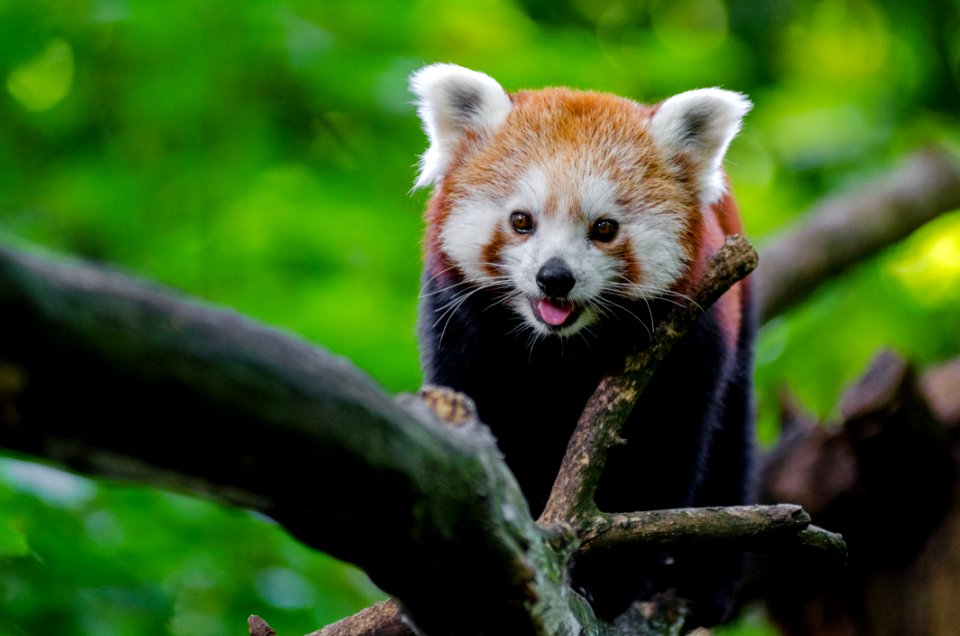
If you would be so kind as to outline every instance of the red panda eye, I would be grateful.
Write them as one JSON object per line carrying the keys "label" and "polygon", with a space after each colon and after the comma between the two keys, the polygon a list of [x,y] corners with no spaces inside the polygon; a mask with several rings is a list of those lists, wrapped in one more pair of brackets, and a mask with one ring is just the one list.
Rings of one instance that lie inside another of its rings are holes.
{"label": "red panda eye", "polygon": [[590,234],[590,239],[601,242],[609,242],[614,239],[618,231],[619,226],[616,221],[608,219],[599,219],[592,226]]}
{"label": "red panda eye", "polygon": [[510,217],[511,224],[514,230],[519,233],[524,234],[532,232],[534,228],[533,218],[529,213],[521,211],[513,211]]}

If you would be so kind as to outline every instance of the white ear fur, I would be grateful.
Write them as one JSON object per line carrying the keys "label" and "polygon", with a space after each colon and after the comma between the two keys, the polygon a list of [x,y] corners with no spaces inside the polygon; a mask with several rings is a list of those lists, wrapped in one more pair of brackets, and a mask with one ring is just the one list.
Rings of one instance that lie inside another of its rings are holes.
{"label": "white ear fur", "polygon": [[465,134],[470,131],[485,134],[493,133],[503,122],[512,106],[509,96],[499,84],[488,75],[451,64],[433,64],[416,71],[410,78],[410,88],[416,97],[418,112],[430,144],[429,148],[421,157],[419,174],[414,187],[418,188],[438,182],[448,167],[453,153]]}
{"label": "white ear fur", "polygon": [[735,92],[714,88],[708,88],[681,93],[664,101],[653,116],[650,125],[650,131],[655,142],[669,159],[681,154],[694,163],[697,172],[701,204],[708,205],[714,203],[722,196],[725,186],[721,164],[729,144],[741,127],[742,119],[753,105],[745,96]]}

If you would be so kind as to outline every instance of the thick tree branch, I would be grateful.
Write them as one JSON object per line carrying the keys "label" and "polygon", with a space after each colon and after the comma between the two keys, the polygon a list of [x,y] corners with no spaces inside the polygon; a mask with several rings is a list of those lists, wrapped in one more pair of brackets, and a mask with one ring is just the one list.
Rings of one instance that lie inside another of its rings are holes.
{"label": "thick tree branch", "polygon": [[196,304],[166,290],[80,263],[56,263],[0,246],[0,310],[5,327],[0,334],[0,367],[6,380],[0,396],[0,443],[7,449],[53,459],[85,473],[210,494],[270,514],[304,542],[362,567],[380,587],[399,596],[411,617],[430,632],[541,634],[574,621],[566,588],[546,579],[554,555],[526,510],[526,503],[490,439],[415,418],[351,365],[293,337],[223,310]]}
{"label": "thick tree branch", "polygon": [[[0,246],[0,311],[9,323],[0,336],[0,439],[6,449],[50,458],[87,473],[210,494],[273,516],[304,542],[363,567],[381,587],[402,599],[404,612],[427,632],[467,634],[504,633],[533,635],[624,630],[597,622],[586,602],[570,590],[564,573],[580,540],[558,527],[538,528],[485,427],[471,421],[466,401],[447,405],[461,425],[449,428],[434,421],[424,402],[409,398],[404,406],[386,396],[356,368],[297,339],[224,310],[208,307],[117,273],[78,263],[56,263]],[[616,417],[625,417],[633,403],[624,388],[637,394],[667,350],[718,296],[755,265],[755,254],[743,239],[734,239],[720,252],[694,305],[663,322],[649,350],[628,359],[623,377],[613,379],[592,403],[611,428],[608,441],[617,438]],[[387,603],[342,622],[325,633],[409,633],[396,603]],[[712,530],[713,540],[692,533],[689,511],[676,511],[672,522],[699,541],[728,542],[723,525]],[[603,533],[593,527],[592,550],[629,540],[621,530]],[[568,491],[582,504],[595,486],[583,482]],[[700,524],[731,516],[728,510],[701,512]],[[588,509],[576,505],[559,508],[589,522]],[[602,446],[585,449],[587,461],[602,460]],[[270,626],[253,616],[249,628],[267,634]],[[626,515],[619,519],[637,529],[638,517]],[[316,488],[334,482],[336,489]]]}
{"label": "thick tree branch", "polygon": [[[271,514],[306,542],[362,566],[381,586],[401,596],[410,615],[436,631],[538,633],[581,625],[589,610],[556,583],[571,548],[552,549],[549,542],[565,533],[540,533],[529,519],[517,489],[488,437],[440,428],[398,406],[353,367],[291,337],[224,311],[198,305],[161,289],[89,266],[50,263],[0,247],[0,310],[8,328],[0,336],[0,435],[5,448],[53,459],[85,472],[208,494]],[[886,178],[853,195],[827,200],[804,225],[768,245],[758,276],[764,317],[775,315],[810,292],[820,282],[901,237],[941,212],[960,207],[960,171],[945,153],[929,152],[916,156]],[[677,324],[663,324],[653,348],[628,360],[626,374],[605,379],[583,419],[599,418],[605,425],[578,433],[542,522],[582,521],[581,550],[610,549],[625,541],[677,541],[676,528],[696,540],[740,542],[725,523],[700,540],[685,524],[692,511],[674,511],[665,521],[674,528],[657,535],[659,526],[646,514],[598,515],[591,500],[607,448],[619,442],[619,426],[661,358],[699,313],[677,311]],[[787,535],[821,553],[841,553],[840,538],[812,526],[797,532],[780,529],[802,524],[788,514],[786,519],[758,521],[756,536]],[[392,623],[405,635],[398,604],[388,602],[337,625],[350,631],[320,633],[372,633]],[[705,308],[731,284],[720,277],[718,288],[695,298]],[[250,629],[268,635],[269,625],[253,617]],[[734,511],[703,511],[713,522]],[[315,484],[338,483],[338,489],[318,493]],[[943,399],[943,412],[956,413],[955,400]],[[355,631],[366,619],[372,632]]]}
{"label": "thick tree branch", "polygon": [[941,150],[928,150],[913,155],[887,174],[851,192],[827,198],[800,220],[799,224],[767,242],[761,251],[762,259],[754,278],[759,294],[762,320],[766,321],[802,300],[818,286],[846,269],[905,237],[919,227],[942,213],[960,208],[960,168],[955,157]]}

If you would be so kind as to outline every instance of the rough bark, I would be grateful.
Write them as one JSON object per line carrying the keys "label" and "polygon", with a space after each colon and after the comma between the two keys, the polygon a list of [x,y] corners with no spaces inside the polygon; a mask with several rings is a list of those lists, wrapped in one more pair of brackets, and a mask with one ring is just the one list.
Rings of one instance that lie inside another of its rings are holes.
{"label": "rough bark", "polygon": [[399,605],[393,598],[376,604],[352,616],[311,633],[306,636],[413,636],[414,632],[409,623],[405,620]]}
{"label": "rough bark", "polygon": [[276,633],[264,620],[257,616],[253,615],[248,618],[248,627],[250,636],[276,636]]}
{"label": "rough bark", "polygon": [[[585,604],[562,585],[566,561],[578,542],[565,533],[536,528],[489,438],[480,432],[449,429],[398,405],[353,367],[290,336],[115,273],[73,263],[55,263],[0,247],[0,312],[7,328],[0,336],[0,435],[5,448],[54,460],[83,472],[204,493],[270,514],[307,543],[362,566],[386,590],[401,592],[406,613],[435,633],[504,633],[577,633],[583,624],[602,634]],[[825,204],[808,225],[766,249],[760,274],[765,316],[770,316],[806,295],[819,282],[887,243],[898,239],[936,213],[960,205],[957,168],[943,156],[923,155],[865,196],[861,193]],[[809,528],[795,535],[836,547],[831,535]],[[269,625],[253,616],[251,633],[270,634]],[[583,502],[591,487],[580,484],[572,501]],[[894,219],[879,223],[869,212],[879,210]],[[399,618],[390,604],[380,616]],[[836,236],[854,237],[838,248]],[[337,489],[322,490],[324,483],[338,483]]]}
{"label": "rough bark", "polygon": [[715,546],[726,544],[731,549],[746,546],[756,550],[765,543],[774,543],[780,537],[795,537],[798,531],[810,525],[810,516],[800,506],[784,504],[765,507],[743,506],[646,511],[630,513],[599,513],[585,521],[585,529],[582,533],[580,553],[613,549],[623,545],[640,544],[651,546],[673,547],[680,544],[693,547],[702,542]]}
{"label": "rough bark", "polygon": [[203,493],[269,514],[309,545],[361,566],[380,587],[401,594],[408,614],[432,633],[467,633],[463,617],[473,617],[473,633],[571,633],[573,618],[564,588],[549,580],[553,553],[527,512],[524,500],[489,436],[471,435],[414,417],[351,365],[289,335],[123,276],[79,263],[58,263],[0,247],[0,309],[5,328],[0,334],[0,362],[5,388],[0,394],[0,439],[6,449],[54,460],[82,472]]}
{"label": "rough bark", "polygon": [[[0,336],[0,438],[7,449],[51,459],[88,474],[123,478],[206,494],[270,514],[304,542],[363,567],[374,581],[403,600],[404,613],[426,632],[437,634],[575,634],[584,629],[602,635],[615,627],[598,623],[587,604],[566,583],[567,564],[578,544],[577,538],[537,526],[485,427],[479,425],[444,426],[434,420],[424,402],[408,398],[403,406],[387,396],[353,366],[289,335],[116,273],[79,263],[60,263],[0,247],[0,309],[8,327]],[[250,627],[266,634],[270,626],[254,616]]]}

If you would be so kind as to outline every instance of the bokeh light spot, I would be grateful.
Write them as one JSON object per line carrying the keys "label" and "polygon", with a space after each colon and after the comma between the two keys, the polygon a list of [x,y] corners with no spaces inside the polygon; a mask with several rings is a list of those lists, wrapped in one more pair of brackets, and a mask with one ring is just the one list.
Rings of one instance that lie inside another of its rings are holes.
{"label": "bokeh light spot", "polygon": [[6,85],[8,92],[26,109],[33,112],[46,111],[58,104],[69,94],[73,84],[75,69],[73,49],[67,41],[54,37],[39,55],[22,65],[12,70],[7,76]]}

